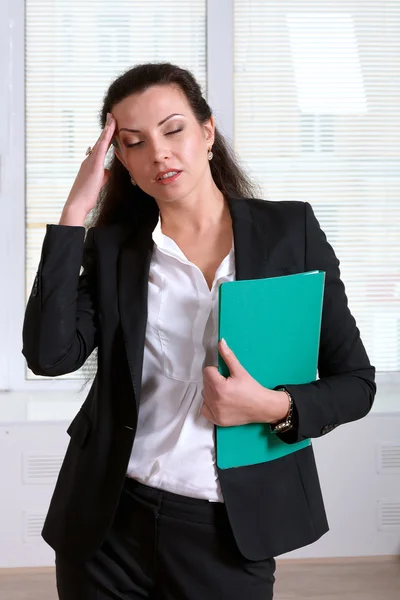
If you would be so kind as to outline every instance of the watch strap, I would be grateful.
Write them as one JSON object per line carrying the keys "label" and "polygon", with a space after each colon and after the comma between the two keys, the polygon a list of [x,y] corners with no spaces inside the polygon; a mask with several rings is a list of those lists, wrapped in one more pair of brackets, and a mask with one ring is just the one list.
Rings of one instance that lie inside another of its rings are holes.
{"label": "watch strap", "polygon": [[294,403],[293,398],[289,391],[283,386],[280,387],[276,388],[275,387],[275,391],[284,391],[287,395],[289,399],[289,409],[285,419],[275,424],[271,425],[271,429],[272,433],[276,434],[283,433],[292,429],[293,425],[293,421]]}

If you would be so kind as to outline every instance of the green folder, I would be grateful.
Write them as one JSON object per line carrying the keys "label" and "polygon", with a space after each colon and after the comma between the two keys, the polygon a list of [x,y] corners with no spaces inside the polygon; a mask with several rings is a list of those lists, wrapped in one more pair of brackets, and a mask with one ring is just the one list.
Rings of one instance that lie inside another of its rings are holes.
{"label": "green folder", "polygon": [[[279,385],[300,384],[316,381],[319,347],[325,275],[321,270],[272,278],[226,282],[219,287],[219,339],[224,338],[244,368],[263,386],[272,389]],[[270,425],[262,423],[251,423],[244,425],[226,427],[216,426],[216,454],[217,466],[222,469],[251,465],[274,460],[301,449],[311,444],[309,439],[288,445],[272,433]],[[229,371],[219,354],[218,363],[219,372],[227,378]]]}

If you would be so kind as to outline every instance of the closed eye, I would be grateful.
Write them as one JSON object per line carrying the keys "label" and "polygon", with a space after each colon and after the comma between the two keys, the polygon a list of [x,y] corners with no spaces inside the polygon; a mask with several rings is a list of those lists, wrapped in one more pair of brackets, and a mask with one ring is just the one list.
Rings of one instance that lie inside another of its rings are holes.
{"label": "closed eye", "polygon": [[138,146],[144,142],[141,141],[136,143],[126,144],[127,149],[128,148],[130,148]]}
{"label": "closed eye", "polygon": [[[140,142],[128,144],[126,144],[126,147],[129,148],[137,147],[145,142],[141,141]],[[164,135],[170,135],[178,133],[182,131],[183,129],[184,128],[179,128],[177,129],[167,133]]]}

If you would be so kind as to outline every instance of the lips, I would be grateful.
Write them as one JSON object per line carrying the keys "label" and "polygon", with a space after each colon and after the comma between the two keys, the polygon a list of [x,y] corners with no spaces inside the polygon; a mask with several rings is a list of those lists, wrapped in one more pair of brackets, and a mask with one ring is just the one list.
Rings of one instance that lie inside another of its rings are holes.
{"label": "lips", "polygon": [[180,176],[182,172],[183,171],[173,170],[172,169],[158,174],[155,183],[159,185],[166,185],[171,184],[177,180]]}
{"label": "lips", "polygon": [[156,181],[166,178],[165,176],[171,174],[171,177],[181,172],[180,170],[173,168],[169,168],[171,169],[165,170],[163,171],[158,173],[155,178]]}

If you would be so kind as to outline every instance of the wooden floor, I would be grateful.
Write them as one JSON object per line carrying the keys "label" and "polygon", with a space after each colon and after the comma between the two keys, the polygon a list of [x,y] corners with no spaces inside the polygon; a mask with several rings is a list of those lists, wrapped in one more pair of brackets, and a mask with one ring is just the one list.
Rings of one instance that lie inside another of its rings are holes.
{"label": "wooden floor", "polygon": [[[276,586],[274,600],[400,600],[400,559],[378,557],[363,559],[343,559],[312,561],[278,561]],[[0,570],[0,600],[57,600],[54,579],[54,569],[16,569]]]}

